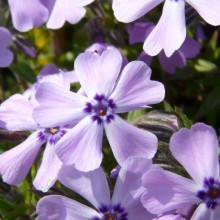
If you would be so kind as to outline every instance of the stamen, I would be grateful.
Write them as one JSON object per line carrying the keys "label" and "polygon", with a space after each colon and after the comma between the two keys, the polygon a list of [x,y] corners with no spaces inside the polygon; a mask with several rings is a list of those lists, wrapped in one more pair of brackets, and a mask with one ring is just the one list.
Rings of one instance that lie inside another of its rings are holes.
{"label": "stamen", "polygon": [[99,112],[99,116],[105,116],[106,115],[105,111],[101,109]]}
{"label": "stamen", "polygon": [[50,128],[50,133],[52,134],[56,134],[59,130],[56,126],[55,128]]}

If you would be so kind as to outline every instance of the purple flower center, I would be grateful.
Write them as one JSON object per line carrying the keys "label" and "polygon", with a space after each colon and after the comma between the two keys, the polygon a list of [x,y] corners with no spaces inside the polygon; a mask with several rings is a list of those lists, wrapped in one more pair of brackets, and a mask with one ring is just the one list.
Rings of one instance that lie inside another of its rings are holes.
{"label": "purple flower center", "polygon": [[220,205],[220,183],[219,181],[214,179],[215,178],[209,177],[211,178],[205,178],[204,181],[203,189],[198,191],[197,193],[197,197],[199,197],[202,201],[206,203],[207,208],[214,209],[218,205]]}
{"label": "purple flower center", "polygon": [[109,206],[104,204],[100,204],[102,205],[99,208],[99,213],[102,214],[102,217],[93,217],[92,220],[128,220],[128,213],[126,213],[124,208],[119,204],[115,205],[112,206],[112,205]]}
{"label": "purple flower center", "polygon": [[39,139],[41,139],[43,141],[48,142],[48,140],[50,144],[56,144],[61,137],[66,133],[66,129],[63,127],[54,127],[52,128],[47,128],[43,129],[40,131],[39,131],[38,135]]}
{"label": "purple flower center", "polygon": [[94,122],[95,120],[98,124],[102,124],[103,122],[110,123],[114,118],[114,113],[116,108],[116,104],[114,103],[113,99],[109,99],[105,97],[105,96],[101,94],[101,95],[96,94],[94,98],[91,102],[87,102],[86,105],[85,109],[84,107],[84,112],[91,114],[92,117],[91,117]]}

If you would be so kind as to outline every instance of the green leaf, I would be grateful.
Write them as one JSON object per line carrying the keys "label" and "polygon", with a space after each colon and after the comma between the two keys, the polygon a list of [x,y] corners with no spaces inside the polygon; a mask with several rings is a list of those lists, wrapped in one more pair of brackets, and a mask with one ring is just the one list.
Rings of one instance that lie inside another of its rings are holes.
{"label": "green leaf", "polygon": [[139,110],[135,110],[128,113],[127,120],[132,123],[145,114],[145,109],[141,109]]}
{"label": "green leaf", "polygon": [[209,61],[202,59],[198,59],[198,63],[196,64],[195,65],[195,69],[200,72],[209,72],[213,71],[217,69],[217,66],[213,63]]}
{"label": "green leaf", "polygon": [[189,119],[183,112],[181,109],[175,106],[175,112],[178,114],[179,118],[178,123],[180,128],[183,127],[190,128],[192,124],[192,123]]}

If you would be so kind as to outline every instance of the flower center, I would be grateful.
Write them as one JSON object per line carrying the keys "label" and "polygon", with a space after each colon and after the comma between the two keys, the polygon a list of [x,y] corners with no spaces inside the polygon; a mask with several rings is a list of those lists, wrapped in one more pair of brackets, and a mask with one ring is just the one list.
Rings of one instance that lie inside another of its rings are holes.
{"label": "flower center", "polygon": [[51,128],[46,128],[39,131],[38,135],[39,139],[43,140],[41,141],[49,142],[51,144],[56,144],[59,139],[66,133],[66,128],[64,127],[55,127]]}
{"label": "flower center", "polygon": [[119,204],[115,205],[110,205],[110,206],[103,204],[101,204],[98,210],[102,217],[93,217],[92,220],[128,220],[128,213],[126,213],[124,208]]}
{"label": "flower center", "polygon": [[206,203],[207,208],[214,209],[218,205],[220,205],[220,183],[219,181],[214,179],[215,178],[209,177],[211,178],[205,178],[204,180],[203,189],[197,192],[197,197],[199,197],[202,201]]}
{"label": "flower center", "polygon": [[114,118],[114,114],[116,107],[116,105],[112,99],[109,99],[105,97],[105,96],[101,94],[101,95],[96,94],[94,98],[91,102],[87,102],[86,105],[86,106],[83,111],[91,115],[92,120],[97,122],[98,124],[102,124],[103,122],[110,123]]}

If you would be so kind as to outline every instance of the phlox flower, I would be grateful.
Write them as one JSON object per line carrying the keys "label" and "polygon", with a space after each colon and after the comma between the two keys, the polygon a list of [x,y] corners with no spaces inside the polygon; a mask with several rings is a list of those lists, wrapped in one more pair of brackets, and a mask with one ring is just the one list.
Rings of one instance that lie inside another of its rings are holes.
{"label": "phlox flower", "polygon": [[[58,172],[62,164],[56,155],[54,149],[54,147],[58,140],[67,132],[69,128],[64,126],[47,128],[49,127],[42,127],[37,124],[32,117],[33,110],[37,100],[33,100],[29,97],[19,94],[15,94],[1,104],[0,109],[0,127],[3,128],[14,131],[34,131],[26,140],[17,146],[7,151],[0,154],[0,173],[2,176],[3,181],[9,184],[14,185],[21,183],[26,176],[39,152],[42,145],[46,144],[41,163],[33,183],[36,189],[46,192],[56,181]],[[58,81],[58,78],[62,79],[62,75],[58,73],[58,75],[53,75],[54,80],[51,79],[51,76],[45,77],[48,80],[62,84],[63,80]],[[69,90],[69,85],[64,84]]]}
{"label": "phlox flower", "polygon": [[58,178],[61,183],[68,187],[83,197],[92,204],[94,208],[88,207],[88,206],[66,197],[58,195],[52,195],[43,197],[37,204],[36,211],[38,215],[37,220],[80,220],[132,220],[136,219],[140,220],[151,219],[155,216],[145,210],[140,201],[140,197],[144,189],[144,188],[141,184],[141,177],[143,173],[148,171],[152,166],[151,161],[143,157],[130,157],[123,165],[116,182],[112,196],[110,196],[110,191],[104,171],[100,168],[86,173],[78,170],[73,166],[62,166]]}
{"label": "phlox flower", "polygon": [[61,161],[67,165],[75,164],[76,168],[82,171],[88,171],[96,169],[100,166],[102,159],[102,138],[104,129],[114,155],[119,164],[122,164],[128,157],[133,156],[144,155],[148,158],[152,158],[156,152],[157,146],[157,139],[155,135],[147,131],[138,128],[128,123],[119,117],[116,113],[121,113],[144,107],[148,105],[160,102],[164,97],[164,86],[159,82],[150,80],[151,70],[147,65],[140,61],[136,61],[128,63],[121,72],[122,57],[119,51],[115,49],[107,49],[101,55],[93,52],[86,52],[81,54],[76,58],[74,70],[85,93],[85,96],[64,90],[51,83],[41,83],[36,93],[36,98],[40,105],[34,111],[33,115],[36,120],[41,126],[52,127],[61,126],[72,123],[77,123],[56,145],[55,150]]}
{"label": "phlox flower", "polygon": [[2,27],[0,27],[0,67],[8,67],[11,63],[13,59],[13,54],[8,48],[8,47],[12,40],[12,36],[10,32],[6,28]]}
{"label": "phlox flower", "polygon": [[216,134],[213,128],[202,123],[198,123],[193,125],[190,130],[183,128],[172,136],[170,142],[170,149],[175,158],[179,161],[191,177],[193,179],[188,179],[182,176],[163,170],[153,170],[143,176],[143,185],[147,188],[147,192],[143,194],[142,201],[143,205],[152,213],[160,215],[167,212],[178,209],[182,209],[187,206],[198,205],[197,207],[189,219],[194,220],[215,220],[220,219],[220,185],[219,172],[218,149],[218,142]]}
{"label": "phlox flower", "polygon": [[[220,1],[212,0],[165,0],[162,14],[160,19],[156,26],[147,38],[144,43],[143,47],[146,53],[152,56],[156,55],[163,49],[167,57],[169,57],[173,54],[175,50],[179,49],[186,37],[185,10],[185,5],[187,4],[191,5],[206,22],[210,24],[215,26],[220,25],[220,16],[219,11],[220,5]],[[151,10],[164,1],[164,0],[138,0],[134,1],[126,0],[113,0],[113,5],[112,5],[116,18],[120,21],[127,23],[134,21],[150,11]]]}
{"label": "phlox flower", "polygon": [[[187,63],[187,59],[195,57],[199,53],[200,49],[200,46],[198,42],[197,42],[193,39],[187,36],[186,37],[183,43],[180,48],[173,53],[170,57],[167,57],[163,50],[158,54],[158,58],[160,63],[164,70],[171,74],[175,73],[176,67],[181,68],[185,67]],[[130,33],[129,42],[131,44],[136,44],[134,43],[144,42],[145,40],[149,35],[155,26],[153,23],[149,22],[136,22],[133,27],[129,28],[129,35]],[[139,56],[138,59],[143,61],[150,65],[152,58],[152,57],[148,55],[144,50]]]}

